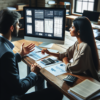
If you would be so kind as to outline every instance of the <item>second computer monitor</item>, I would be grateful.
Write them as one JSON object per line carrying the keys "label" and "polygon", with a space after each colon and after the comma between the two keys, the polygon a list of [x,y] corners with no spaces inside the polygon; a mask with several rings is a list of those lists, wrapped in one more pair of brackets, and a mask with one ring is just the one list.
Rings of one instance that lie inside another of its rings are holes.
{"label": "second computer monitor", "polygon": [[83,15],[81,16],[85,16],[88,17],[90,21],[94,23],[98,23],[99,13],[99,12],[94,11],[90,11],[84,10]]}
{"label": "second computer monitor", "polygon": [[25,23],[24,21],[25,27],[24,25],[25,29],[24,29],[25,31],[24,38],[30,40],[37,41],[53,43],[64,43],[65,29],[65,8],[41,8],[29,7],[25,7],[24,10],[24,19]]}

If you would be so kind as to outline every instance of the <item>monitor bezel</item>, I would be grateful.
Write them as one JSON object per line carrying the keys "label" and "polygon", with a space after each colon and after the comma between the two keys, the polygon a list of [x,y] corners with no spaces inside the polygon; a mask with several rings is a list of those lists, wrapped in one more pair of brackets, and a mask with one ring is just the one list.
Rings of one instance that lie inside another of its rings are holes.
{"label": "monitor bezel", "polygon": [[90,21],[97,22],[98,22],[99,16],[100,13],[96,11],[94,11],[84,10],[82,16],[86,16],[87,18],[87,16],[83,14],[86,13],[84,14],[89,13],[97,13],[98,15],[98,19],[94,21],[92,20],[90,20],[90,17],[89,19]]}
{"label": "monitor bezel", "polygon": [[[66,9],[64,8],[51,8],[47,7],[49,8],[45,7],[24,7],[24,36],[33,37],[39,38],[42,39],[40,38],[49,39],[56,40],[60,40],[64,41],[65,35],[65,26],[64,28],[65,24],[66,13]],[[26,29],[25,20],[25,9],[51,9],[55,10],[53,9],[58,10],[64,10],[64,14],[63,19],[64,17],[63,22],[63,29],[62,38],[57,37],[59,38],[55,37],[56,38],[52,37],[54,38],[48,37],[41,36],[43,37],[34,35],[26,34],[26,32],[25,27]]]}

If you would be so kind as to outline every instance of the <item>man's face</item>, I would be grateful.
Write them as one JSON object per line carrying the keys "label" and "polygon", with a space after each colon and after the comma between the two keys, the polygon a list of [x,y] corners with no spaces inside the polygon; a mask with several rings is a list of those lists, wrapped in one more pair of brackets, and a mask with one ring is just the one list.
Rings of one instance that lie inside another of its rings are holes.
{"label": "man's face", "polygon": [[20,28],[19,19],[18,21],[14,26],[14,30],[12,34],[12,35],[17,36],[18,36],[18,33]]}

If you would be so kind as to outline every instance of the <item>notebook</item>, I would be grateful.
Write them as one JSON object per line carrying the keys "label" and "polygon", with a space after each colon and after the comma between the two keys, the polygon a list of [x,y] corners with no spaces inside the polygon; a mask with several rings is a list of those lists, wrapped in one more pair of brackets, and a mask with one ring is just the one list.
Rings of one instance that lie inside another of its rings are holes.
{"label": "notebook", "polygon": [[100,85],[97,84],[87,79],[77,85],[69,89],[71,93],[72,93],[81,98],[84,100],[86,100],[96,94],[100,92]]}

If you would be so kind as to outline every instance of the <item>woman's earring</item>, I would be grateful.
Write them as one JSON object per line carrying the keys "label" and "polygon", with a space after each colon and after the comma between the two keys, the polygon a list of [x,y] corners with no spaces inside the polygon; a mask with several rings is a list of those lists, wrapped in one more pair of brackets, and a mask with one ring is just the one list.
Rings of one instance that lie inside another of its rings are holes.
{"label": "woman's earring", "polygon": [[80,35],[80,31],[78,29],[78,35]]}
{"label": "woman's earring", "polygon": [[80,35],[80,33],[77,34]]}

